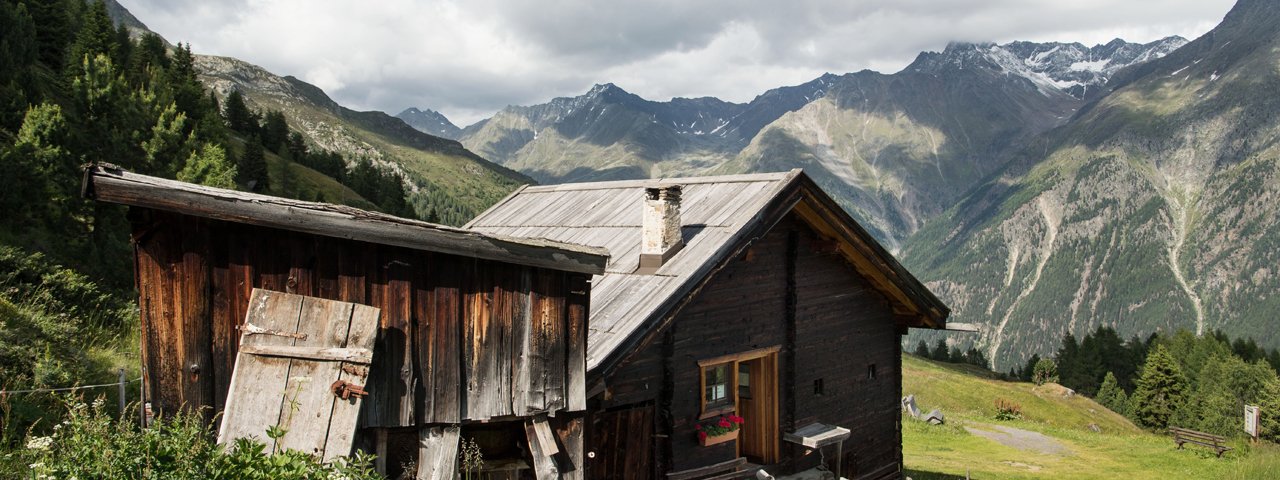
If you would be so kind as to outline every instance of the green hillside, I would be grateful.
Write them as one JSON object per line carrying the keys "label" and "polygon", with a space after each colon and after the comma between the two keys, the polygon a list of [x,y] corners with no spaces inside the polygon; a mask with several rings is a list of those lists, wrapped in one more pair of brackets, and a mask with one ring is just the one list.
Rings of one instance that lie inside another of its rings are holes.
{"label": "green hillside", "polygon": [[522,184],[533,183],[531,179],[504,167],[489,162],[464,148],[457,142],[419,132],[398,119],[380,112],[358,112],[340,106],[318,88],[292,77],[281,77],[256,66],[234,58],[198,55],[194,61],[204,84],[224,99],[231,91],[241,91],[249,108],[261,112],[278,111],[284,114],[289,126],[303,135],[307,141],[323,150],[339,153],[351,163],[363,159],[403,175],[408,183],[409,203],[414,206],[419,217],[426,218],[433,212],[442,223],[460,225]]}
{"label": "green hillside", "polygon": [[1252,337],[1268,348],[1280,345],[1273,321],[1280,304],[1280,279],[1275,266],[1280,257],[1280,181],[1280,98],[1274,94],[1280,86],[1280,8],[1274,2],[1241,1],[1217,28],[1168,56],[1129,71],[1109,86],[1115,90],[1082,110],[1068,125],[1044,137],[1017,162],[910,238],[902,254],[905,264],[953,307],[953,320],[984,325],[977,343],[1003,372],[1035,353],[1047,354],[1066,331],[1079,335],[1100,325],[1114,326],[1122,337],[1185,328],[1200,334],[1219,329],[1238,337]]}
{"label": "green hillside", "polygon": [[[1131,479],[1210,478],[1232,479],[1277,478],[1280,474],[1280,450],[1273,445],[1253,447],[1239,440],[1231,444],[1235,448],[1219,460],[1211,450],[1190,446],[1184,450],[1177,450],[1170,436],[1143,431],[1123,417],[1080,395],[1063,395],[1068,391],[1055,383],[1038,386],[1030,383],[1001,381],[985,370],[965,365],[940,363],[904,354],[903,395],[914,394],[923,413],[938,407],[945,415],[948,423],[936,427],[904,415],[903,422],[904,464],[911,479],[997,478],[1038,478],[1073,479],[1124,478]],[[997,398],[1021,405],[1023,418],[1016,420],[995,420]],[[982,436],[1000,437],[1005,443]],[[1008,434],[1002,429],[1011,429],[1018,434]]]}

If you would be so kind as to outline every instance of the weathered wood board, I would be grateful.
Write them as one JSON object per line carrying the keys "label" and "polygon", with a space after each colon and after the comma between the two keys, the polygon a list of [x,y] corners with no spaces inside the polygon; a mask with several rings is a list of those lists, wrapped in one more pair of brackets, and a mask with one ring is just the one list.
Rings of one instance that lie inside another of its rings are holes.
{"label": "weathered wood board", "polygon": [[457,462],[460,437],[460,428],[455,426],[445,427],[433,426],[420,429],[418,468],[417,478],[421,480],[453,480],[457,473]]}
{"label": "weathered wood board", "polygon": [[[379,308],[260,289],[254,289],[241,333],[240,348],[232,375],[218,442],[225,443],[238,438],[253,437],[266,442],[272,451],[295,449],[329,460],[350,453],[361,402],[359,395],[343,400],[330,388],[338,381],[365,386],[378,326]],[[276,439],[269,438],[266,431],[275,426],[285,432]]]}

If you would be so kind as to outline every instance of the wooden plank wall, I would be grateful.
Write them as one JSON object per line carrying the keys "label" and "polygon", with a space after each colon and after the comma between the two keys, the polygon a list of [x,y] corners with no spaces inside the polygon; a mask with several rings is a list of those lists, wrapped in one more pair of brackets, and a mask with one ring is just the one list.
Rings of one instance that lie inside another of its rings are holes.
{"label": "wooden plank wall", "polygon": [[[679,315],[674,323],[674,342],[671,361],[673,394],[671,400],[670,470],[679,471],[731,460],[737,457],[735,441],[702,448],[698,443],[694,428],[700,413],[700,372],[696,361],[710,358],[780,345],[785,342],[785,319],[786,259],[785,253],[787,229],[785,225],[775,228],[751,247],[754,252],[735,259],[715,276]],[[779,385],[788,381],[784,378],[779,378]]]}
{"label": "wooden plank wall", "polygon": [[[843,475],[850,478],[898,463],[900,450],[900,341],[887,299],[855,272],[841,255],[808,248],[819,238],[804,224],[795,222],[799,238],[796,262],[796,276],[795,407],[797,427],[816,422],[838,425],[855,432],[845,444]],[[797,450],[796,469],[803,469],[817,464],[817,454],[801,458]],[[815,394],[812,385],[818,378],[823,380],[824,394]],[[876,365],[876,379],[868,379],[867,371],[870,364]]]}
{"label": "wooden plank wall", "polygon": [[[845,443],[845,474],[871,471],[900,461],[900,430],[898,408],[900,377],[899,340],[887,303],[840,256],[811,248],[818,236],[802,222],[789,215],[753,245],[754,254],[732,260],[679,315],[667,331],[669,345],[656,342],[634,353],[606,380],[607,390],[599,401],[599,409],[656,401],[655,428],[669,429],[668,437],[653,439],[659,474],[723,462],[736,457],[734,442],[707,447],[698,446],[693,428],[700,410],[698,360],[776,345],[784,346],[779,355],[779,428],[785,432],[815,421],[853,429],[854,437]],[[789,469],[805,469],[817,464],[817,454],[805,456],[802,448],[781,443],[783,459]],[[607,456],[609,437],[620,433],[590,431],[588,449]],[[635,428],[603,421],[593,412],[590,428]],[[866,366],[871,362],[877,365],[877,379],[866,379]],[[823,378],[823,394],[814,394],[813,383]],[[789,266],[789,243],[794,245],[794,259]],[[789,307],[788,292],[795,294]]]}
{"label": "wooden plank wall", "polygon": [[[364,420],[365,427],[413,426],[511,415],[517,405],[527,412],[586,408],[581,401],[566,401],[570,391],[585,385],[584,345],[570,347],[566,342],[585,342],[587,284],[589,276],[197,218],[136,208],[133,214],[137,281],[143,330],[143,360],[153,407],[160,411],[211,406],[210,414],[223,410],[241,325],[248,307],[250,292],[254,287],[375,306],[383,311]],[[518,400],[512,395],[525,380],[512,376],[519,364],[528,368],[529,393]],[[514,332],[528,332],[528,339],[513,337]]]}

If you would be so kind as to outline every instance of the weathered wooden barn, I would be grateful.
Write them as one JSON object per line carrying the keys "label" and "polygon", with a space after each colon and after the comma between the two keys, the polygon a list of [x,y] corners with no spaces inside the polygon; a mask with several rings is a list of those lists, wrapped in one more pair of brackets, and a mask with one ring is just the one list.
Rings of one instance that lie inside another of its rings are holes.
{"label": "weathered wooden barn", "polygon": [[[437,447],[460,436],[476,440],[493,469],[528,465],[540,471],[557,467],[565,478],[583,478],[581,443],[585,394],[585,341],[590,275],[603,273],[607,251],[542,240],[518,239],[451,228],[350,208],[219,189],[134,174],[109,167],[90,167],[84,180],[87,197],[130,206],[141,318],[145,400],[160,414],[183,408],[211,407],[211,413],[223,412],[252,290],[261,289],[377,307],[380,317],[360,420],[361,435],[393,475],[401,465],[418,461],[420,473],[434,457],[452,463],[455,451]],[[537,432],[545,441],[550,428],[558,435],[541,449],[559,452],[550,467],[528,439]],[[548,427],[534,433],[530,425]],[[317,320],[302,315],[300,323]]]}
{"label": "weathered wooden barn", "polygon": [[[901,478],[901,336],[910,328],[944,328],[949,310],[808,177],[798,170],[787,173],[538,186],[520,189],[466,226],[476,232],[563,241],[607,248],[612,255],[605,272],[593,278],[588,339],[587,475],[594,479],[694,478],[728,470],[747,461],[777,475],[816,467],[822,455],[847,478]],[[698,435],[698,425],[733,414],[744,421],[737,433],[705,440]],[[844,442],[813,450],[846,431]]]}

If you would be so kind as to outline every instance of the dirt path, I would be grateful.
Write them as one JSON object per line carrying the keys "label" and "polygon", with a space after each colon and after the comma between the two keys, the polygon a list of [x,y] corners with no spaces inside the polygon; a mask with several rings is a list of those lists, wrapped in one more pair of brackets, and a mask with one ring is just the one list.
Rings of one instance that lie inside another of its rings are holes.
{"label": "dirt path", "polygon": [[1071,454],[1070,450],[1058,440],[1040,433],[1001,425],[977,424],[973,426],[964,426],[965,430],[974,435],[984,437],[1010,447],[1047,454],[1054,454],[1067,455]]}

